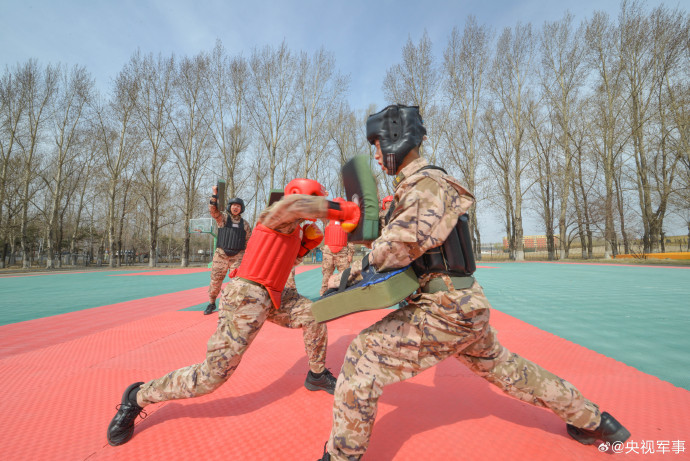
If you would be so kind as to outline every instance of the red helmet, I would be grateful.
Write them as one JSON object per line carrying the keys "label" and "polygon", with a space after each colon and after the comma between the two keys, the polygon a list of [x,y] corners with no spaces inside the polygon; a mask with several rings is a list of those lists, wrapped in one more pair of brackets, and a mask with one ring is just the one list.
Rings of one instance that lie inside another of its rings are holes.
{"label": "red helmet", "polygon": [[297,178],[289,182],[284,189],[285,195],[300,194],[318,196],[327,196],[328,194],[323,185],[314,180],[303,178]]}
{"label": "red helmet", "polygon": [[381,202],[381,208],[382,210],[385,209],[386,205],[391,202],[392,202],[394,197],[391,195],[384,197]]}

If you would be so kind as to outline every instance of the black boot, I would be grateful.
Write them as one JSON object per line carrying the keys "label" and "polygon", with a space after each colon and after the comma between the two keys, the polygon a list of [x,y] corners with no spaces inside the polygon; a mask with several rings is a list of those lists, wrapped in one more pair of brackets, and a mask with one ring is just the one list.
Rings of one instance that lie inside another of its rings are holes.
{"label": "black boot", "polygon": [[305,386],[308,390],[313,391],[324,390],[333,396],[337,380],[327,368],[321,374],[314,374],[313,372],[309,371],[305,380]]}
{"label": "black boot", "polygon": [[[129,386],[125,391],[122,397],[121,404],[117,406],[117,413],[111,421],[108,427],[107,436],[108,443],[112,446],[116,446],[124,444],[132,438],[134,430],[134,419],[144,410],[136,403],[136,392],[144,382],[138,382]],[[145,411],[143,417],[147,416]]]}
{"label": "black boot", "polygon": [[213,302],[208,304],[204,312],[204,315],[208,315],[212,313],[213,313],[216,308],[215,302]]}
{"label": "black boot", "polygon": [[331,459],[330,455],[327,451],[327,447],[326,449],[327,444],[327,442],[324,446],[324,448],[323,457],[316,461],[330,461]]}
{"label": "black boot", "polygon": [[579,442],[586,445],[594,444],[597,439],[612,444],[617,442],[624,443],[630,436],[630,432],[624,427],[612,416],[606,412],[601,413],[601,420],[600,424],[596,429],[592,430],[581,429],[569,424],[567,426],[567,431],[569,435]]}

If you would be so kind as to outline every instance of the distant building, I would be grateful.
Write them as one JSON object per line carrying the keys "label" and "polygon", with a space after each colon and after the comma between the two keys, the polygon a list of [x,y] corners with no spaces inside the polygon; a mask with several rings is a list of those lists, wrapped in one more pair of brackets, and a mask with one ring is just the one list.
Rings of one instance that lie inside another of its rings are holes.
{"label": "distant building", "polygon": [[[531,236],[523,236],[523,246],[525,251],[547,251],[547,239],[546,235],[533,235]],[[503,249],[508,251],[508,238],[504,236],[503,241]],[[558,236],[554,235],[554,244],[557,248],[559,239]]]}

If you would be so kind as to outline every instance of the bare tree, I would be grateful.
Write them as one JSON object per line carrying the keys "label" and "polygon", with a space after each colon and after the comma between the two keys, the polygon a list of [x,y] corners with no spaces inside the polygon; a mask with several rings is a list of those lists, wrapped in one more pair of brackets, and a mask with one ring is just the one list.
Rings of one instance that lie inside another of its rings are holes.
{"label": "bare tree", "polygon": [[189,263],[189,253],[190,237],[186,230],[199,197],[199,188],[206,165],[210,159],[210,150],[212,123],[212,108],[206,96],[209,92],[208,83],[208,76],[210,60],[206,54],[200,54],[192,58],[183,58],[179,63],[175,80],[175,113],[172,123],[174,133],[170,146],[176,159],[175,163],[183,189],[183,206],[184,240],[181,261],[181,267],[187,267]]}
{"label": "bare tree", "polygon": [[56,68],[50,65],[42,69],[35,60],[31,60],[17,69],[17,77],[22,88],[21,92],[26,98],[26,123],[24,135],[20,139],[22,166],[21,211],[21,246],[23,254],[22,268],[30,268],[28,235],[29,217],[29,205],[33,195],[31,185],[37,174],[38,155],[40,155],[39,148],[45,137],[46,123],[50,116],[51,105],[58,85],[58,73]]}
{"label": "bare tree", "polygon": [[574,19],[573,14],[567,13],[560,22],[545,22],[540,39],[541,47],[541,67],[540,78],[545,101],[553,107],[554,119],[559,130],[558,140],[563,158],[563,167],[560,172],[561,180],[560,212],[558,222],[560,241],[560,257],[565,258],[566,228],[566,220],[567,208],[573,174],[572,131],[573,114],[577,102],[578,92],[585,79],[586,71],[584,64],[585,50],[582,43],[583,27],[573,31],[572,23]]}
{"label": "bare tree", "polygon": [[554,223],[556,206],[557,176],[554,171],[557,167],[557,136],[554,131],[556,124],[550,120],[553,116],[553,108],[534,103],[530,107],[529,113],[530,133],[530,139],[536,153],[533,171],[535,175],[536,188],[534,192],[539,201],[537,208],[542,218],[546,237],[548,260],[556,260],[555,228]]}
{"label": "bare tree", "polygon": [[516,164],[513,159],[513,145],[509,131],[504,128],[509,122],[509,118],[505,110],[489,106],[482,116],[484,121],[479,125],[487,152],[486,165],[495,180],[497,192],[489,196],[488,200],[496,207],[503,212],[504,222],[508,245],[508,249],[511,259],[516,259],[517,243],[515,225],[516,218],[513,197],[515,197],[514,184],[515,173],[514,169]]}
{"label": "bare tree", "polygon": [[17,155],[16,151],[20,141],[20,123],[23,119],[27,104],[27,100],[22,92],[23,87],[17,76],[6,68],[0,80],[0,241],[2,258],[0,262],[0,268],[5,267],[5,257],[10,219],[3,212],[6,199],[10,196],[10,185],[14,171],[16,171]]}
{"label": "bare tree", "polygon": [[618,29],[604,12],[595,12],[593,16],[585,25],[585,42],[588,50],[587,57],[588,67],[594,71],[594,92],[590,99],[590,107],[594,107],[592,130],[597,139],[593,146],[602,165],[604,177],[604,202],[605,224],[604,228],[605,248],[605,258],[609,258],[617,253],[617,238],[614,221],[614,199],[616,195],[614,189],[614,177],[621,174],[616,166],[627,140],[623,130],[624,106],[622,76],[623,69],[617,42]]}
{"label": "bare tree", "polygon": [[140,195],[146,203],[148,222],[149,266],[154,268],[157,264],[158,233],[165,224],[160,223],[163,210],[163,197],[167,194],[169,187],[165,174],[169,161],[170,151],[166,141],[170,134],[173,82],[175,70],[175,57],[164,58],[160,54],[156,57],[150,54],[142,57],[137,51],[126,66],[138,82],[139,89],[134,95],[134,115],[138,128],[142,134],[144,142],[141,144],[140,157],[143,161],[139,164],[141,169],[136,179],[143,187],[139,190],[133,192]]}
{"label": "bare tree", "polygon": [[140,135],[135,130],[135,107],[140,89],[140,83],[135,75],[126,67],[116,77],[113,99],[107,104],[97,104],[94,108],[95,115],[94,120],[100,154],[104,160],[108,183],[107,200],[107,216],[106,220],[110,267],[114,267],[115,261],[114,254],[117,239],[115,225],[118,216],[117,209],[121,194],[122,183],[125,170],[130,167],[136,151],[140,144]]}
{"label": "bare tree", "polygon": [[339,106],[332,117],[328,119],[328,129],[329,137],[333,146],[333,150],[330,157],[334,162],[337,167],[336,173],[326,176],[322,175],[318,178],[324,181],[324,184],[329,192],[335,197],[340,196],[344,196],[344,190],[340,176],[340,171],[343,165],[351,158],[355,155],[362,154],[368,151],[366,137],[361,132],[361,123],[356,114],[344,100]]}
{"label": "bare tree", "polygon": [[300,151],[301,174],[305,177],[319,177],[319,164],[323,164],[328,152],[330,138],[328,128],[329,122],[341,104],[348,89],[348,79],[337,73],[335,67],[335,60],[332,55],[321,49],[310,56],[303,52],[299,57],[295,82],[295,104],[300,126]]}
{"label": "bare tree", "polygon": [[428,156],[431,163],[435,163],[438,146],[441,141],[444,130],[444,124],[448,121],[447,112],[449,107],[442,107],[437,97],[441,79],[440,71],[434,59],[432,42],[425,30],[417,46],[409,38],[402,50],[402,63],[396,64],[387,70],[383,85],[384,96],[387,102],[392,104],[396,103],[419,106],[419,111],[429,134],[429,142],[422,146],[422,152]]}
{"label": "bare tree", "polygon": [[514,259],[524,261],[523,226],[523,197],[525,193],[522,176],[531,159],[526,147],[525,133],[528,127],[526,110],[531,93],[531,86],[532,61],[534,57],[534,41],[531,26],[518,24],[513,31],[509,28],[504,29],[498,40],[497,49],[492,66],[492,77],[490,81],[491,92],[498,110],[493,112],[499,117],[488,117],[489,121],[502,123],[500,127],[493,126],[490,131],[502,130],[508,138],[508,144],[494,141],[495,150],[501,147],[509,149],[499,163],[503,176],[512,183],[509,191],[506,187],[503,188],[506,213],[506,228],[512,230],[507,234],[514,239]]}
{"label": "bare tree", "polygon": [[439,76],[434,60],[431,40],[425,30],[416,47],[409,37],[402,51],[402,63],[394,65],[387,71],[383,86],[384,97],[391,104],[399,103],[419,106],[420,114],[424,119],[428,107],[433,101],[438,88]]}
{"label": "bare tree", "polygon": [[74,192],[76,200],[69,200],[73,207],[73,227],[69,242],[71,261],[71,265],[76,265],[76,261],[77,245],[80,234],[80,228],[82,221],[82,217],[85,212],[86,206],[86,201],[94,195],[89,191],[87,196],[87,190],[95,186],[92,181],[92,173],[98,163],[96,155],[95,135],[87,136],[89,145],[82,145],[82,153],[80,161],[81,168],[77,170],[73,183]]}
{"label": "bare tree", "polygon": [[[491,35],[487,26],[479,26],[474,17],[470,16],[466,22],[462,35],[454,27],[444,54],[444,64],[445,76],[443,88],[451,108],[444,133],[451,161],[460,169],[465,183],[475,196],[478,205],[483,198],[477,175],[480,163],[480,135],[478,126],[480,122],[480,111],[485,99],[487,73],[490,63],[490,49]],[[481,236],[476,212],[470,214],[470,223],[475,256],[481,260]]]}
{"label": "bare tree", "polygon": [[570,136],[573,148],[573,174],[572,178],[573,194],[573,205],[576,211],[578,232],[580,239],[583,259],[591,259],[593,255],[593,230],[594,222],[591,205],[594,187],[599,180],[598,162],[594,159],[595,155],[592,148],[591,135],[592,129],[585,110],[586,101],[581,101],[574,109]]}
{"label": "bare tree", "polygon": [[253,124],[265,149],[264,154],[268,159],[268,168],[269,188],[273,189],[276,185],[275,177],[280,163],[286,159],[287,155],[285,143],[290,131],[294,116],[294,81],[296,77],[295,60],[288,49],[284,41],[279,48],[275,49],[268,46],[260,50],[253,50],[249,63],[251,74],[251,85],[246,101]]}
{"label": "bare tree", "polygon": [[86,108],[92,96],[93,81],[84,67],[75,67],[70,71],[58,67],[60,83],[56,88],[55,109],[53,115],[53,130],[54,150],[49,162],[49,167],[45,180],[50,190],[51,200],[47,223],[48,234],[47,239],[47,251],[46,268],[60,267],[62,262],[58,255],[57,263],[53,259],[54,255],[61,253],[61,240],[59,218],[67,207],[69,202],[64,200],[73,175],[78,174],[82,167],[79,159],[81,152],[79,144],[84,142]]}
{"label": "bare tree", "polygon": [[[649,16],[645,16],[640,3],[623,1],[620,14],[621,48],[629,97],[630,127],[636,168],[639,202],[644,230],[643,245],[645,252],[656,252],[659,248],[658,244],[668,201],[671,192],[677,159],[666,147],[666,121],[657,119],[660,114],[654,107],[662,107],[659,103],[659,93],[667,74],[675,70],[687,35],[687,29],[683,29],[684,23],[683,15],[677,11],[671,12],[664,6],[656,7]],[[659,125],[660,139],[649,136],[650,125],[656,121]]]}
{"label": "bare tree", "polygon": [[214,107],[213,128],[212,135],[220,154],[225,171],[225,178],[227,182],[227,192],[229,197],[236,196],[239,190],[249,177],[249,173],[243,174],[242,163],[242,155],[248,148],[250,139],[245,107],[250,75],[246,60],[241,57],[229,58],[220,41],[217,41],[211,56],[209,76],[212,103]]}

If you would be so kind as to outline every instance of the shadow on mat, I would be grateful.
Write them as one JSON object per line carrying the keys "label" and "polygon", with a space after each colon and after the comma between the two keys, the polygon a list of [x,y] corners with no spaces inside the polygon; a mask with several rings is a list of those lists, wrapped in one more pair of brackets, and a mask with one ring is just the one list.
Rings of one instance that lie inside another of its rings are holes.
{"label": "shadow on mat", "polygon": [[[419,434],[466,420],[480,419],[492,416],[525,427],[532,427],[544,431],[565,436],[565,423],[547,409],[536,407],[501,393],[495,386],[475,375],[463,365],[455,360],[445,360],[427,372],[434,373],[434,383],[430,386],[404,381],[386,387],[378,404],[398,407],[376,420],[370,445],[365,458],[386,461],[392,460],[410,438]],[[467,447],[466,443],[475,437],[475,433],[456,433],[450,444]],[[431,445],[426,455],[428,459],[435,459],[433,446]],[[479,437],[485,444],[487,437]]]}
{"label": "shadow on mat", "polygon": [[[150,416],[139,423],[136,427],[135,434],[168,420],[179,418],[208,418],[240,416],[270,405],[296,392],[304,386],[303,381],[309,369],[306,355],[296,362],[278,379],[258,390],[244,395],[214,399],[200,403],[187,403],[183,405],[174,401],[165,402],[160,406],[155,404]],[[334,343],[328,345],[327,362],[334,375],[338,376],[347,348],[356,335],[348,335],[340,338]],[[223,386],[232,386],[232,376]],[[295,380],[296,375],[304,378]],[[328,357],[337,357],[336,361]],[[183,399],[188,402],[194,399]],[[325,393],[321,390],[315,393]],[[242,366],[241,362],[238,368]]]}
{"label": "shadow on mat", "polygon": [[[493,385],[476,375],[455,360],[446,360],[427,372],[434,373],[434,381],[431,386],[408,381],[386,386],[379,404],[397,407],[376,420],[370,445],[365,458],[386,461],[393,460],[406,442],[416,435],[466,420],[477,420],[492,416],[519,426],[536,428],[543,431],[565,436],[565,424],[548,410],[535,407],[512,397],[500,393]],[[244,395],[214,399],[200,403],[182,404],[170,401],[153,411],[150,416],[137,425],[136,434],[165,421],[180,418],[208,418],[240,416],[270,405],[299,391],[303,386],[303,380],[294,377],[306,375],[308,368],[306,357],[301,357],[278,379],[258,390]],[[329,345],[328,353],[330,369],[338,375],[347,348],[356,335],[347,335]],[[458,433],[452,442],[459,446],[466,443],[474,435]],[[429,460],[435,457],[431,446],[428,454]],[[231,377],[225,385],[233,386]],[[326,437],[331,428],[324,428]]]}

